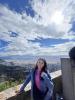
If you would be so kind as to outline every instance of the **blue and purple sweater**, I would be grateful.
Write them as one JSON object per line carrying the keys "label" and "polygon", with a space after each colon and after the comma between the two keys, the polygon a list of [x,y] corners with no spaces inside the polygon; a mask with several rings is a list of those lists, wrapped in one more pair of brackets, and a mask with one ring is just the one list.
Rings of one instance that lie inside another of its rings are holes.
{"label": "blue and purple sweater", "polygon": [[[24,89],[29,82],[31,81],[31,100],[38,100],[37,97],[38,96],[41,97],[40,95],[40,93],[42,94],[41,95],[44,94],[46,94],[42,96],[45,98],[42,99],[44,100],[52,100],[50,98],[52,97],[53,91],[54,86],[49,73],[47,72],[43,72],[41,73],[41,77],[39,81],[39,73],[38,75],[37,72],[35,69],[36,68],[32,69],[31,73],[30,73],[24,82],[21,88],[20,87],[20,92],[24,91]],[[37,96],[36,94],[34,91],[36,87],[39,92],[41,92],[39,93],[38,94]],[[38,79],[38,80],[36,79],[37,77]],[[38,86],[37,83],[36,82],[38,82]],[[34,97],[35,95],[36,99]],[[46,91],[47,91],[47,92],[46,93]]]}

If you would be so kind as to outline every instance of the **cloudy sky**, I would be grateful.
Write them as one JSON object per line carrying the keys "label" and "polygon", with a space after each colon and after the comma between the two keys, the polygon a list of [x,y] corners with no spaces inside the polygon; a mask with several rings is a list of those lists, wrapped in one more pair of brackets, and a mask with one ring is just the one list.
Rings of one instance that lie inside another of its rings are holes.
{"label": "cloudy sky", "polygon": [[37,56],[62,56],[60,57],[66,56],[68,55],[68,51],[74,46],[75,46],[75,0],[0,0],[0,57],[7,58],[13,57],[14,58],[22,58],[26,57],[29,58]]}

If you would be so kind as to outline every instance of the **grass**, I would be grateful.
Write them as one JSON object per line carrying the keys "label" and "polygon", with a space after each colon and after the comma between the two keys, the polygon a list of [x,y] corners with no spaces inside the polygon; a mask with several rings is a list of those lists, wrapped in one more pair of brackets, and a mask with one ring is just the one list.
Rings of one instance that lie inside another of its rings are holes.
{"label": "grass", "polygon": [[2,83],[0,83],[0,92],[11,87],[13,87],[22,83],[23,81],[24,80],[14,81],[14,82],[10,80],[8,81],[6,81]]}

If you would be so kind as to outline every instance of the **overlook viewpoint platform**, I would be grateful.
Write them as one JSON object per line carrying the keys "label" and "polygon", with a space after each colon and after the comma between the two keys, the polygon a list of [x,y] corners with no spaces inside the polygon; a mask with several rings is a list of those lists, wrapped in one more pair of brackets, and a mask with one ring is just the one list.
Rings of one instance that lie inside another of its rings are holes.
{"label": "overlook viewpoint platform", "polygon": [[[66,100],[75,100],[75,62],[70,62],[72,61],[68,58],[62,58],[61,61],[61,70],[56,71],[52,73],[50,73],[51,76],[54,83],[54,99],[52,100],[56,100],[56,94],[60,94],[61,95],[62,94],[65,99]],[[25,91],[19,95],[16,96],[16,95],[15,91],[18,90],[20,89],[18,88],[20,88],[22,84],[19,85],[8,89],[4,91],[0,92],[0,100],[31,100],[30,96],[31,92],[31,83],[29,83],[25,89]]]}

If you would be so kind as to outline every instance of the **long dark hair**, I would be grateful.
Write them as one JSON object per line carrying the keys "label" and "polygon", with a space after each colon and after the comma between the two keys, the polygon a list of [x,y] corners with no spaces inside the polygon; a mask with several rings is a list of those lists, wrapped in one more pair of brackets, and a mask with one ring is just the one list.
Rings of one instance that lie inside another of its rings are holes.
{"label": "long dark hair", "polygon": [[[40,76],[41,76],[41,73],[44,72],[45,72],[50,80],[51,80],[51,77],[49,73],[48,72],[47,67],[47,63],[45,59],[41,58],[40,58],[36,61],[42,60],[44,63],[44,65],[41,71]],[[34,73],[36,71],[38,67],[36,62],[35,70]],[[42,77],[40,77],[40,78],[41,78]]]}
{"label": "long dark hair", "polygon": [[[41,58],[39,58],[38,61],[41,60],[44,62],[44,65],[41,71],[42,72],[47,72],[47,63],[45,59]],[[39,68],[38,67],[36,62],[36,64],[35,69]]]}

